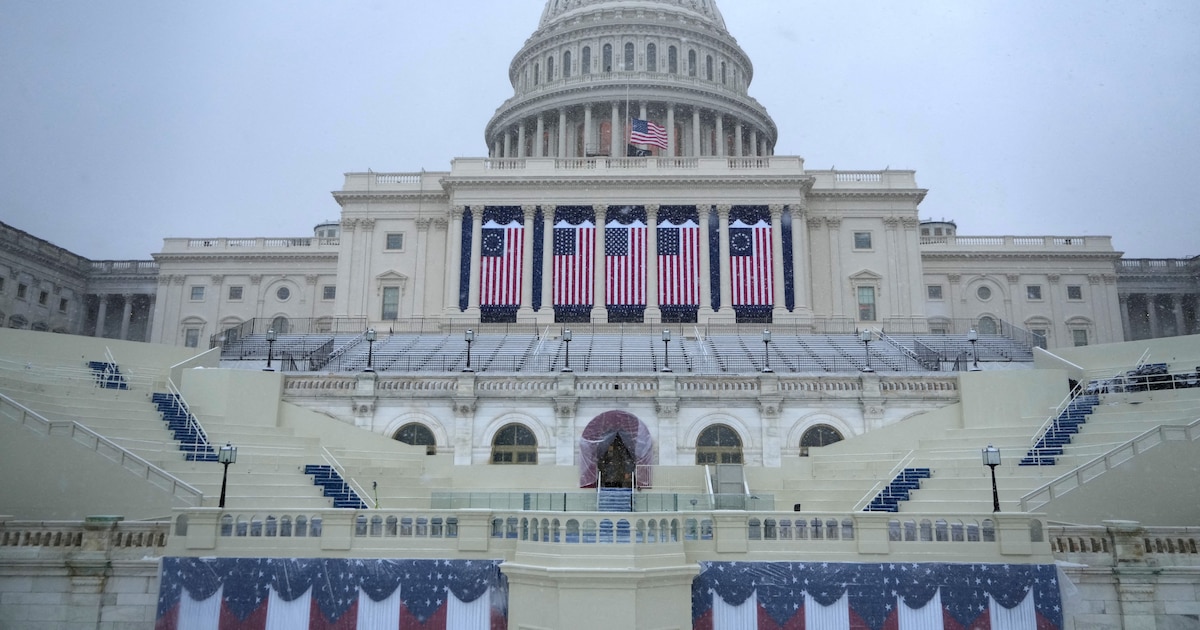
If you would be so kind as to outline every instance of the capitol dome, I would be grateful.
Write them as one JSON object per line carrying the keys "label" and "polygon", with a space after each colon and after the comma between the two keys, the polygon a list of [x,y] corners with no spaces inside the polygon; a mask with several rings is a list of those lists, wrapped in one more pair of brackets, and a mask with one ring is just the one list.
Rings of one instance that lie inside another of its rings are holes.
{"label": "capitol dome", "polygon": [[[714,0],[548,0],[537,29],[512,59],[509,75],[515,94],[499,107],[484,132],[492,158],[556,157],[561,158],[645,156],[682,157],[712,156],[751,157],[772,155],[778,129],[764,107],[747,94],[754,73],[750,59],[729,33]],[[632,126],[655,137],[647,143],[643,135],[629,137]]]}

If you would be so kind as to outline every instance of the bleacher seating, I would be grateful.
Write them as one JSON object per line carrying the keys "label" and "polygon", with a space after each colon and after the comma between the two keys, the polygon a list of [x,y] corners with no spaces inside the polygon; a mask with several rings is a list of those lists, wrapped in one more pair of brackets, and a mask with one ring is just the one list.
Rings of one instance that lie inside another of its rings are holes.
{"label": "bleacher seating", "polygon": [[1055,465],[1057,456],[1063,455],[1065,445],[1071,443],[1073,435],[1078,433],[1080,425],[1084,424],[1094,408],[1099,402],[1098,395],[1084,394],[1073,399],[1052,423],[1020,462],[1020,466],[1038,466]]}
{"label": "bleacher seating", "polygon": [[90,361],[86,364],[94,373],[97,386],[109,389],[119,389],[124,390],[130,387],[121,373],[120,368],[115,363],[104,361]]}
{"label": "bleacher seating", "polygon": [[862,511],[881,512],[899,512],[899,502],[909,500],[911,491],[921,488],[921,479],[927,479],[931,477],[931,468],[904,468]]}
{"label": "bleacher seating", "polygon": [[192,461],[217,462],[218,457],[207,438],[200,430],[187,409],[177,396],[166,393],[154,393],[151,398],[179,444],[180,451],[184,452],[186,460]]}
{"label": "bleacher seating", "polygon": [[332,466],[323,464],[307,464],[304,469],[305,474],[312,475],[314,484],[322,488],[324,497],[333,498],[333,508],[367,509],[367,505],[350,487]]}

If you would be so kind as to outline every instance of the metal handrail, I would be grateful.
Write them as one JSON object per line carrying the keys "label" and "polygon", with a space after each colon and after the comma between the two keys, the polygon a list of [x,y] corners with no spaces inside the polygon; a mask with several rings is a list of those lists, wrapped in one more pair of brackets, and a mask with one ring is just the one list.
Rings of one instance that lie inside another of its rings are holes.
{"label": "metal handrail", "polygon": [[343,479],[343,484],[352,487],[361,500],[365,497],[370,496],[355,478],[351,477],[337,459],[327,447],[321,446],[322,457],[339,475]]}
{"label": "metal handrail", "polygon": [[168,390],[187,415],[187,424],[191,428],[201,437],[202,443],[212,449],[212,443],[206,432],[196,416],[191,412],[189,407],[181,392],[172,379],[168,378],[166,382]]}
{"label": "metal handrail", "polygon": [[909,451],[888,473],[884,480],[877,481],[866,495],[855,504],[853,511],[862,511],[879,493],[886,484],[890,484],[898,475],[915,457],[915,449]]}

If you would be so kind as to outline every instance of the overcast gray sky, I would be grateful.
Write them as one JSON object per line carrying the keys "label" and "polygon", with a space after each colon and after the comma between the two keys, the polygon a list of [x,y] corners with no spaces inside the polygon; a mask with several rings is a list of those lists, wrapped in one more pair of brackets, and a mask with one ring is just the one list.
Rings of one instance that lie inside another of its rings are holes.
{"label": "overcast gray sky", "polygon": [[[537,26],[544,0],[321,0],[0,0],[0,220],[91,259],[148,259],[165,237],[304,236],[316,223],[340,215],[329,191],[340,188],[344,172],[447,170],[453,157],[486,155],[483,126],[512,91],[506,76],[511,58]],[[1193,190],[1200,179],[1200,3],[1193,0],[998,0],[992,1],[718,0],[729,28],[756,65],[751,94],[766,106],[781,130],[776,153],[803,156],[813,169],[916,169],[919,184],[930,190],[920,215],[957,220],[960,235],[1112,235],[1115,247],[1132,257],[1180,257],[1200,254],[1200,209]]]}

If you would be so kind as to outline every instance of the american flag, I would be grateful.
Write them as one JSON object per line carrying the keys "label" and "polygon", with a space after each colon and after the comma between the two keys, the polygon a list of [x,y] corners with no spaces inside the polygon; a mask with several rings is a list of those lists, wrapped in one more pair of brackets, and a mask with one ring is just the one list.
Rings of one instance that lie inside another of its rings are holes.
{"label": "american flag", "polygon": [[1055,565],[1017,564],[870,563],[702,562],[700,574],[693,581],[693,629],[710,630],[721,627],[756,628],[819,628],[823,630],[849,630],[857,628],[883,628],[902,630],[989,628],[993,630],[1059,630],[1064,626],[1060,588]]}
{"label": "american flag", "polygon": [[480,282],[480,304],[486,306],[519,306],[521,302],[523,245],[523,226],[515,221],[502,226],[494,221],[489,221],[482,226]]}
{"label": "american flag", "polygon": [[643,222],[635,220],[632,224],[624,225],[612,220],[606,225],[605,238],[606,290],[606,306],[637,306],[646,304],[646,248],[647,226]]}
{"label": "american flag", "polygon": [[734,221],[729,229],[732,300],[732,306],[773,306],[773,262],[771,238],[771,227],[766,221],[760,220],[753,225],[748,225],[739,219]]}
{"label": "american flag", "polygon": [[664,150],[668,149],[668,136],[665,128],[650,121],[633,118],[631,128],[629,143],[632,144],[649,145],[658,147]]}
{"label": "american flag", "polygon": [[590,306],[594,305],[593,290],[593,261],[595,245],[595,224],[586,220],[576,226],[561,220],[554,226],[554,306]]}
{"label": "american flag", "polygon": [[693,220],[689,219],[677,226],[669,221],[662,221],[657,228],[657,256],[658,302],[661,306],[699,306],[699,227]]}

